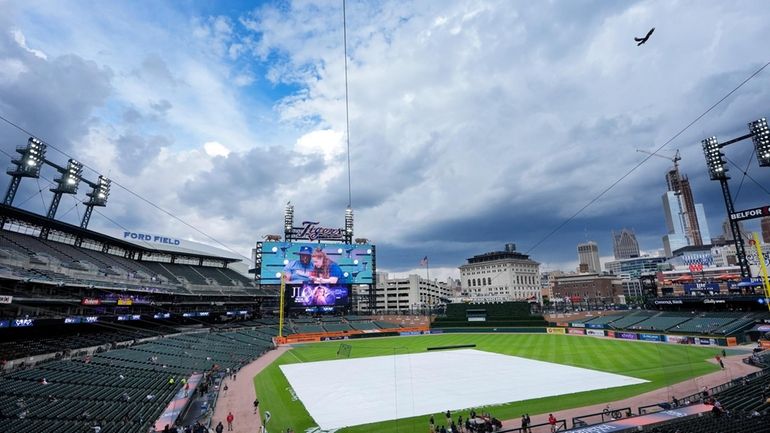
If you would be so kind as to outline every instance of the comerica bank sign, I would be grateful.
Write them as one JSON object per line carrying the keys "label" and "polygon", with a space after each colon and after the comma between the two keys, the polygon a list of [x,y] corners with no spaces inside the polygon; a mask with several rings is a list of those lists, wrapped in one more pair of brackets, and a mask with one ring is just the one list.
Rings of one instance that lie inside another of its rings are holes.
{"label": "comerica bank sign", "polygon": [[138,233],[134,232],[124,231],[123,234],[124,239],[128,239],[170,245],[174,245],[179,246],[182,242],[178,239],[158,235],[154,235],[143,233]]}

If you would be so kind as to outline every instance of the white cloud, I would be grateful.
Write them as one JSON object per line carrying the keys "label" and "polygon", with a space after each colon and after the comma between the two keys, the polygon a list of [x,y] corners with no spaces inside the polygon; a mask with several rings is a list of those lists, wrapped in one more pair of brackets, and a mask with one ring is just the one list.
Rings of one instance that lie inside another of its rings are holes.
{"label": "white cloud", "polygon": [[213,142],[208,142],[204,143],[204,149],[207,154],[212,157],[221,156],[227,157],[230,153],[230,151],[227,147],[220,143],[215,141],[211,141]]}
{"label": "white cloud", "polygon": [[46,60],[48,59],[47,55],[42,51],[37,49],[33,49],[28,47],[25,36],[21,30],[15,29],[11,31],[11,33],[14,39],[19,46],[39,58]]}

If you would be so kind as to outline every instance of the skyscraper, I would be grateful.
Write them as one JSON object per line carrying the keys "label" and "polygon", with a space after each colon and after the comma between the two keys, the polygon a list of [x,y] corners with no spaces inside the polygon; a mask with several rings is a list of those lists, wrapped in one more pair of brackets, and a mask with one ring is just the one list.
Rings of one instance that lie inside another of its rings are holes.
{"label": "skyscraper", "polygon": [[663,194],[662,198],[664,214],[668,233],[662,239],[665,253],[669,258],[674,250],[687,246],[696,246],[707,245],[711,243],[711,237],[706,218],[705,210],[702,204],[694,202],[694,198],[688,177],[680,174],[678,165],[679,155],[674,158],[674,166],[666,174],[667,192]]}
{"label": "skyscraper", "polygon": [[679,198],[674,191],[667,191],[662,197],[665,222],[668,234],[663,237],[663,244],[666,257],[671,257],[673,251],[688,245],[688,241],[685,235],[684,224],[684,220],[682,217],[682,211]]}
{"label": "skyscraper", "polygon": [[613,248],[614,256],[616,260],[640,257],[640,249],[637,240],[633,231],[625,228],[618,233],[613,230],[612,232],[613,242]]}
{"label": "skyscraper", "polygon": [[587,264],[587,272],[592,273],[599,273],[601,269],[598,248],[598,244],[592,240],[585,243],[578,244],[577,248],[579,261],[579,264]]}
{"label": "skyscraper", "polygon": [[[734,239],[730,226],[729,220],[726,218],[723,222],[722,226],[723,236],[725,240],[730,241],[734,241]],[[738,221],[739,231],[744,240],[749,239],[749,235],[744,226],[743,221]]]}
{"label": "skyscraper", "polygon": [[761,219],[761,230],[763,243],[768,244],[770,244],[770,217],[764,217],[762,218]]}

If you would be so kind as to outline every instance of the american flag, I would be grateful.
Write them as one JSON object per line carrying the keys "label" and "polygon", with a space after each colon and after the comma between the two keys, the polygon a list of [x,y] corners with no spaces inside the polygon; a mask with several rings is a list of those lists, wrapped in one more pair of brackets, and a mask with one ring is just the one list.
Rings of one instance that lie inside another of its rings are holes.
{"label": "american flag", "polygon": [[420,266],[427,266],[428,264],[428,257],[426,256],[420,260]]}

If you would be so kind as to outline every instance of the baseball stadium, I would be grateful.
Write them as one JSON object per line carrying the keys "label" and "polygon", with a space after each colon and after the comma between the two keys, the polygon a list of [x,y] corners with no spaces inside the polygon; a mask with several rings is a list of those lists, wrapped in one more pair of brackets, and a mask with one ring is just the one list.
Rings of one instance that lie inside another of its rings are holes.
{"label": "baseball stadium", "polygon": [[[295,227],[291,204],[285,210],[286,229],[281,240],[256,241],[250,275],[234,270],[238,259],[168,237],[124,232],[120,238],[62,222],[3,204],[0,261],[2,288],[2,362],[0,423],[6,431],[77,432],[95,429],[106,432],[210,431],[226,424],[234,431],[377,432],[467,431],[471,432],[628,431],[652,427],[664,432],[689,431],[766,431],[770,358],[763,338],[769,317],[766,310],[738,311],[744,295],[714,295],[709,309],[660,309],[690,300],[691,296],[652,296],[644,310],[545,311],[537,301],[479,302],[446,299],[443,308],[414,314],[367,307],[378,303],[376,246],[363,239],[352,239],[352,213],[346,212],[346,228],[316,231],[311,243],[306,226]],[[717,417],[715,406],[732,415]]]}
{"label": "baseball stadium", "polygon": [[[153,2],[0,0],[0,160],[6,164],[0,208],[0,433],[770,433],[770,207],[767,203],[770,132],[767,121],[770,61],[765,60],[768,4],[714,2],[485,1],[353,1]],[[668,160],[664,176],[643,174],[655,158]],[[600,241],[611,236],[612,256],[599,254]]]}

